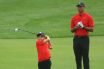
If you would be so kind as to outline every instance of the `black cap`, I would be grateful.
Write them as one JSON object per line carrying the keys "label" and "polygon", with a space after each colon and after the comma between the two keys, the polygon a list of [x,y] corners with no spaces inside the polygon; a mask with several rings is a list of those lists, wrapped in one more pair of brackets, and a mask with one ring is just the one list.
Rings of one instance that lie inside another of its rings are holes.
{"label": "black cap", "polygon": [[75,6],[80,7],[85,7],[85,4],[82,2],[80,2]]}
{"label": "black cap", "polygon": [[42,32],[38,32],[40,33],[37,33],[37,37],[41,36],[44,37],[46,35]]}

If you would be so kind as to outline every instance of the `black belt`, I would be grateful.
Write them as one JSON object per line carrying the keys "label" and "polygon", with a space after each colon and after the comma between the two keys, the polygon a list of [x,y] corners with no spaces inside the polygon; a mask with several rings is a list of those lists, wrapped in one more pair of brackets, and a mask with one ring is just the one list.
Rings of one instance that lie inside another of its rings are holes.
{"label": "black belt", "polygon": [[73,37],[80,38],[85,38],[90,36],[80,36],[76,35]]}
{"label": "black belt", "polygon": [[38,61],[41,62],[51,61],[51,60],[50,58],[42,61]]}

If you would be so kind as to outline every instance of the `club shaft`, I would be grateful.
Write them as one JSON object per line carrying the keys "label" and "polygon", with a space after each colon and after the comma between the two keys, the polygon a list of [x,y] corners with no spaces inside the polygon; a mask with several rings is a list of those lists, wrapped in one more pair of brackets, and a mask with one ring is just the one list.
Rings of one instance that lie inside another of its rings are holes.
{"label": "club shaft", "polygon": [[35,34],[35,33],[25,30],[22,29],[18,29],[24,32],[31,33],[31,34]]}

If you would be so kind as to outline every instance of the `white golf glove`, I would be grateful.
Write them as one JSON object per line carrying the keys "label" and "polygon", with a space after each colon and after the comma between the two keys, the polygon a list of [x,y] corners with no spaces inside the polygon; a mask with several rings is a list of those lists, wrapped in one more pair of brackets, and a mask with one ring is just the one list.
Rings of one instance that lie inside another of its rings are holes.
{"label": "white golf glove", "polygon": [[81,26],[79,27],[84,28],[84,26],[82,22],[80,22],[82,21],[78,22],[78,26]]}
{"label": "white golf glove", "polygon": [[50,37],[47,35],[44,36],[50,41]]}

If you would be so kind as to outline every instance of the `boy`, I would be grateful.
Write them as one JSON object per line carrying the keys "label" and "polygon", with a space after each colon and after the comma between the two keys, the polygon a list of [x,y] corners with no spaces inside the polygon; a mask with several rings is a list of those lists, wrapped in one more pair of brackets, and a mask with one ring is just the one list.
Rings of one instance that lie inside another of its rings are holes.
{"label": "boy", "polygon": [[51,69],[51,58],[50,49],[52,49],[52,46],[51,45],[49,36],[46,36],[44,33],[40,32],[37,34],[36,46],[38,54],[38,69]]}

